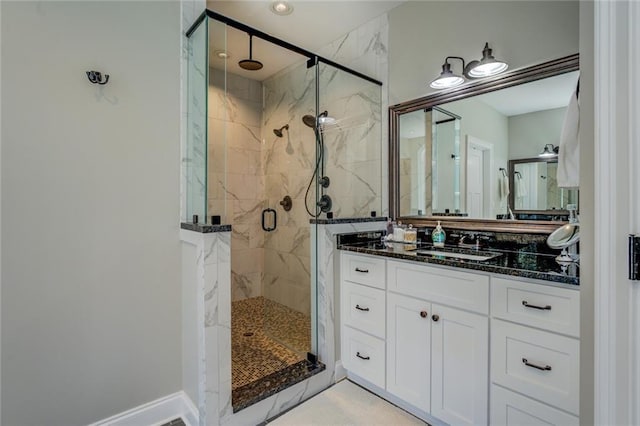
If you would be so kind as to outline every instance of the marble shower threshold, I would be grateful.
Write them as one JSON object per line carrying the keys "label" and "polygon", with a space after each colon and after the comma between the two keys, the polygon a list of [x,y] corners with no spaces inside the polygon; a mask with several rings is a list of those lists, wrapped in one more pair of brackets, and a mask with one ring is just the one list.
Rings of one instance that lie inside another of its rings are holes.
{"label": "marble shower threshold", "polygon": [[235,413],[275,394],[283,390],[317,374],[325,370],[325,365],[320,362],[314,364],[306,360],[302,360],[281,370],[242,386],[232,391],[232,402],[233,412]]}

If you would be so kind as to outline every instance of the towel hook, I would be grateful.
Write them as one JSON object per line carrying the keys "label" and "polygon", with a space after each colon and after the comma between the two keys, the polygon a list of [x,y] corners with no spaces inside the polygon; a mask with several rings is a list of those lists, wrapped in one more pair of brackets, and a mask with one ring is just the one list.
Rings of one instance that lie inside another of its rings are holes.
{"label": "towel hook", "polygon": [[504,177],[506,178],[507,176],[508,178],[507,173],[505,168],[499,168],[499,171],[501,171],[503,176]]}
{"label": "towel hook", "polygon": [[102,80],[102,76],[101,72],[95,71],[91,70],[93,71],[86,71],[87,76],[90,82],[94,84],[106,85],[109,80],[109,75],[107,74],[104,75],[105,78],[103,82]]}

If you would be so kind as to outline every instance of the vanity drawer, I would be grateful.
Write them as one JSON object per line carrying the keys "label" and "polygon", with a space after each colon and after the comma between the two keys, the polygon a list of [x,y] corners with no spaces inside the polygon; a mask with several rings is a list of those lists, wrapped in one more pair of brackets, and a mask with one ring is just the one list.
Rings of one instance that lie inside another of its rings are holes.
{"label": "vanity drawer", "polygon": [[387,268],[387,278],[389,290],[410,296],[453,306],[457,308],[469,310],[487,315],[489,311],[489,276],[443,268],[439,268],[413,263],[393,261],[388,261]]}
{"label": "vanity drawer", "polygon": [[536,426],[579,426],[579,418],[511,391],[492,384],[491,389],[490,425],[518,426],[525,425]]}
{"label": "vanity drawer", "polygon": [[577,415],[579,408],[579,340],[510,323],[495,319],[491,319],[492,342],[491,373],[493,382]]}
{"label": "vanity drawer", "polygon": [[492,278],[491,302],[492,316],[523,324],[573,336],[579,338],[580,322],[580,293],[576,290],[555,287],[500,278]]}
{"label": "vanity drawer", "polygon": [[385,259],[381,257],[375,257],[362,255],[358,255],[342,252],[341,257],[341,273],[342,279],[361,284],[383,289],[385,288]]}
{"label": "vanity drawer", "polygon": [[343,309],[342,314],[344,323],[360,330],[384,339],[385,335],[385,291],[383,290],[369,287],[346,281],[343,285],[342,303]]}
{"label": "vanity drawer", "polygon": [[356,330],[350,327],[343,327],[343,337],[342,360],[346,369],[364,379],[381,388],[385,388],[385,344],[383,340],[371,336]]}

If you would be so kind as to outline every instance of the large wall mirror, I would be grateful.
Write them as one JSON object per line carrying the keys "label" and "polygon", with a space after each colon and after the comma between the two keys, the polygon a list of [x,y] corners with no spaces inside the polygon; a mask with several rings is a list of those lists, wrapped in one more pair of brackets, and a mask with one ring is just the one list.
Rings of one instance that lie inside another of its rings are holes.
{"label": "large wall mirror", "polygon": [[[390,215],[395,218],[491,221],[516,219],[550,221],[564,220],[567,214],[567,204],[578,204],[578,190],[558,189],[555,174],[558,156],[552,150],[559,145],[567,107],[578,82],[579,59],[578,54],[515,71],[490,79],[475,82],[465,87],[427,96],[390,107]],[[545,148],[550,156],[540,157]]]}

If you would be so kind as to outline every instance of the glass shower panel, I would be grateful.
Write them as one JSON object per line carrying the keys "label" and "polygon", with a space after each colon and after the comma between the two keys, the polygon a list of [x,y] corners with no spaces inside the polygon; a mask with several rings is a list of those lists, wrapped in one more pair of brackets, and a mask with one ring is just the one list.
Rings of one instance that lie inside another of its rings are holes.
{"label": "glass shower panel", "polygon": [[326,188],[321,188],[321,195],[329,195],[332,205],[331,210],[335,218],[368,217],[374,212],[379,217],[382,213],[382,95],[381,86],[358,77],[327,64],[319,63],[319,112],[323,151],[321,178],[327,176],[329,184]]}
{"label": "glass shower panel", "polygon": [[227,24],[208,18],[209,33],[208,42],[209,59],[208,72],[208,113],[207,117],[208,127],[207,184],[208,182],[207,211],[209,215],[220,216],[222,224],[232,224],[232,218],[227,206],[228,197],[226,192],[228,176],[227,167],[228,148],[227,135],[229,124],[227,61],[219,56],[219,52],[227,52]]}
{"label": "glass shower panel", "polygon": [[207,190],[207,116],[208,46],[207,40],[208,26],[206,19],[196,29],[188,40],[187,93],[187,130],[185,150],[183,154],[184,169],[186,176],[185,201],[183,221],[191,222],[197,214],[199,222],[203,222],[206,218]]}
{"label": "glass shower panel", "polygon": [[[265,302],[264,309],[264,333],[294,352],[302,359],[306,359],[307,352],[313,352],[312,331],[317,321],[312,309],[313,285],[311,272],[313,263],[311,247],[312,239],[309,210],[315,211],[315,183],[316,143],[314,129],[303,122],[304,115],[315,116],[316,67],[307,68],[306,62],[297,59],[296,64],[286,68],[275,75],[263,81],[264,100],[263,111],[263,163],[265,209],[272,209],[278,221],[275,229],[264,233],[264,276],[262,288]],[[285,207],[285,197],[289,197],[291,202],[289,211]]]}

